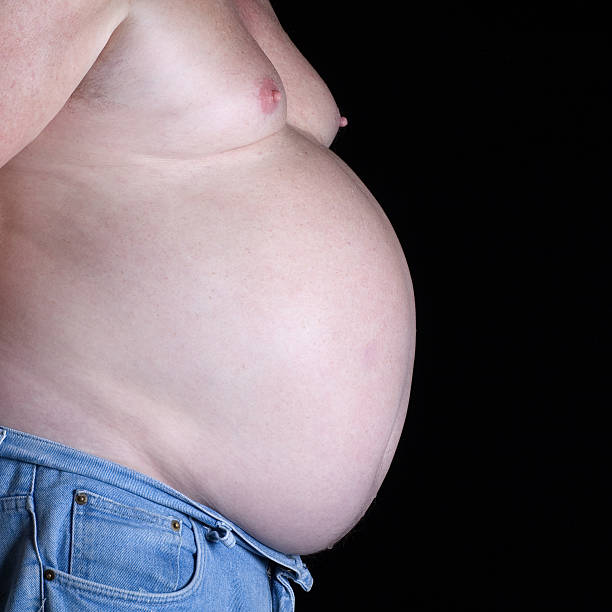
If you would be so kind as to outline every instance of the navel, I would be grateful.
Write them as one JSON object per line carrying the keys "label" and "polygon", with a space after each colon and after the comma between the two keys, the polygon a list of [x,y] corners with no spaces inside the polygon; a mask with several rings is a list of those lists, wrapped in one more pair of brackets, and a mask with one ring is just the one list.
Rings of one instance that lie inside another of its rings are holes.
{"label": "navel", "polygon": [[342,127],[346,127],[348,124],[348,120],[346,117],[342,116],[341,116],[339,120],[339,126]]}

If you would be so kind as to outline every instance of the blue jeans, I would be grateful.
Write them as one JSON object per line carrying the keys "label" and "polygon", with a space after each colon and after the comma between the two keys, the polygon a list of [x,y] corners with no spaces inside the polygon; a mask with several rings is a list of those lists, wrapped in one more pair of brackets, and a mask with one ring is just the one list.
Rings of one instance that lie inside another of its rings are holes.
{"label": "blue jeans", "polygon": [[265,546],[218,513],[192,500],[157,480],[117,464],[59,443],[0,426],[0,612],[167,612],[291,612],[295,606],[290,580],[309,591],[313,579],[298,555],[284,555]]}

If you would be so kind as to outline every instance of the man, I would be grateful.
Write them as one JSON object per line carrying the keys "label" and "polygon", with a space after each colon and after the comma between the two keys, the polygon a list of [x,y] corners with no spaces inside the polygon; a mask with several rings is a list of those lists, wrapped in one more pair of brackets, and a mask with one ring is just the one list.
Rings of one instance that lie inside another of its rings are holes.
{"label": "man", "polygon": [[379,204],[352,171],[328,149],[339,127],[345,124],[327,87],[287,37],[267,0],[50,0],[46,2],[0,0],[0,232],[0,508],[6,517],[0,527],[0,600],[4,610],[293,610],[293,592],[288,579],[309,590],[312,579],[299,556],[330,547],[359,521],[379,489],[398,443],[409,399],[415,340],[414,298],[409,272],[399,243]]}

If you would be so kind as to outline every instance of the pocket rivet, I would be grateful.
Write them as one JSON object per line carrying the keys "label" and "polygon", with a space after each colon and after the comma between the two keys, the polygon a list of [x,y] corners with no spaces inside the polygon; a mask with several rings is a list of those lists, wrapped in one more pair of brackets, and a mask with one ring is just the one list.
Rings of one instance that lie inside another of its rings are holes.
{"label": "pocket rivet", "polygon": [[179,521],[175,519],[171,521],[171,526],[173,530],[178,531],[180,530],[181,525]]}
{"label": "pocket rivet", "polygon": [[78,505],[84,505],[87,503],[88,499],[87,495],[84,493],[79,493],[75,495],[75,500]]}
{"label": "pocket rivet", "polygon": [[53,570],[49,569],[48,569],[44,571],[44,577],[45,579],[50,581],[54,580],[55,576],[55,572]]}

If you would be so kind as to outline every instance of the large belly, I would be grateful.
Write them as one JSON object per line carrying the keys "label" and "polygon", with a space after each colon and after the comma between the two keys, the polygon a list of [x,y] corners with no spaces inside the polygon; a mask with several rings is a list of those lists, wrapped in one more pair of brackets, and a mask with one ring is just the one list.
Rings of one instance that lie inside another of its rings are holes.
{"label": "large belly", "polygon": [[[267,544],[288,552],[308,553],[325,547],[343,535],[359,519],[375,495],[407,403],[414,347],[414,306],[409,274],[399,243],[379,206],[355,175],[329,151],[287,128],[257,143],[198,162],[160,162],[132,166],[35,173],[20,181],[18,174],[0,176],[12,189],[3,201],[0,282],[0,356],[4,362],[0,422],[30,430],[145,471],[228,516]],[[26,381],[31,392],[10,391]]]}

